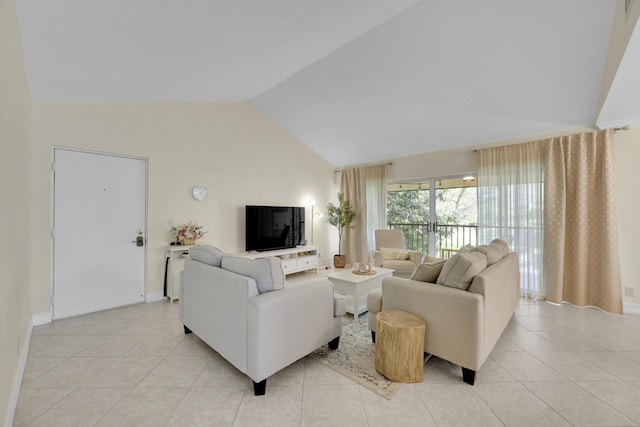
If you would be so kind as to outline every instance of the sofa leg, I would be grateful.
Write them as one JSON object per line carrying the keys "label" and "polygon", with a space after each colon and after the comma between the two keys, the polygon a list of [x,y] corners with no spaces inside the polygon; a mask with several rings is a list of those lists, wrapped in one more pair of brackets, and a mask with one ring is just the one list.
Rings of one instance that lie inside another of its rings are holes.
{"label": "sofa leg", "polygon": [[372,341],[375,345],[376,339],[376,332],[372,330],[371,333]]}
{"label": "sofa leg", "polygon": [[473,386],[475,381],[475,377],[476,371],[475,371],[462,367],[463,378],[464,382]]}
{"label": "sofa leg", "polygon": [[183,325],[184,329],[184,333],[187,334],[189,334],[193,332],[185,325]]}
{"label": "sofa leg", "polygon": [[265,395],[266,389],[266,379],[256,383],[254,380],[253,384],[254,390],[254,395],[256,396],[260,396]]}
{"label": "sofa leg", "polygon": [[328,344],[328,345],[331,350],[335,350],[338,349],[339,345],[340,336],[336,337],[331,341]]}

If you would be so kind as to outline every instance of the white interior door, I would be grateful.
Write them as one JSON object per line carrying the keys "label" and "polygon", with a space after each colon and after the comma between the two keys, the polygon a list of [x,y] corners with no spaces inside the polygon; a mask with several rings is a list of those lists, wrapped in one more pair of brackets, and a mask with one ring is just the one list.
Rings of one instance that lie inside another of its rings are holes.
{"label": "white interior door", "polygon": [[[146,246],[145,230],[146,218],[146,160],[61,149],[54,149],[53,266],[53,318],[60,318],[144,301]],[[145,246],[138,246],[136,241],[139,235]]]}

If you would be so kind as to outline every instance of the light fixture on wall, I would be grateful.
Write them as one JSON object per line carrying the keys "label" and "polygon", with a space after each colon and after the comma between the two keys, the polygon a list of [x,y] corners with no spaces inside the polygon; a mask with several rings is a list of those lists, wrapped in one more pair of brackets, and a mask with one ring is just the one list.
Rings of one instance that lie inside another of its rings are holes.
{"label": "light fixture on wall", "polygon": [[315,213],[314,208],[316,204],[316,200],[311,198],[310,202],[311,206],[311,245],[315,244],[314,243],[314,225],[315,219],[316,217],[321,218],[324,216],[321,212],[316,212]]}
{"label": "light fixture on wall", "polygon": [[475,177],[472,175],[467,175],[469,176],[465,176],[461,179],[465,182],[471,182],[475,180]]}

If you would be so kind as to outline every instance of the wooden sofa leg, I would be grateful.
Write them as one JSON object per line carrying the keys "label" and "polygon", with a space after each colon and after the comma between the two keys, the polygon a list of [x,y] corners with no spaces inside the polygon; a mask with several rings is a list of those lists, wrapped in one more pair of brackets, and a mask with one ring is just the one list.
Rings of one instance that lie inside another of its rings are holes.
{"label": "wooden sofa leg", "polygon": [[184,333],[187,334],[189,334],[193,332],[185,325],[183,325],[184,329]]}
{"label": "wooden sofa leg", "polygon": [[337,350],[339,346],[340,335],[337,337],[336,337],[331,341],[328,343],[329,348],[332,350]]}
{"label": "wooden sofa leg", "polygon": [[372,330],[371,333],[372,341],[375,345],[376,339],[376,332]]}
{"label": "wooden sofa leg", "polygon": [[253,382],[254,390],[254,395],[256,396],[260,396],[265,395],[266,389],[266,379],[263,380],[257,383],[255,381]]}
{"label": "wooden sofa leg", "polygon": [[473,386],[475,381],[475,377],[476,371],[471,370],[463,367],[462,369],[463,377],[464,382]]}

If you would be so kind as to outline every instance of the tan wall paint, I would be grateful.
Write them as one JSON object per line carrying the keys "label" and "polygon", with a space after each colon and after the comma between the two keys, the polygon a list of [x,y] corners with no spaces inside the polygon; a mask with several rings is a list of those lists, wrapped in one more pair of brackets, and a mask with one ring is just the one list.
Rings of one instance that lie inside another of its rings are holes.
{"label": "tan wall paint", "polygon": [[0,420],[8,420],[11,397],[25,340],[31,319],[30,302],[30,266],[29,234],[30,226],[28,213],[30,209],[30,144],[29,137],[31,104],[15,8],[13,0],[0,0],[0,87],[0,234],[2,241],[0,248],[0,262],[2,298],[0,298]]}
{"label": "tan wall paint", "polygon": [[[164,273],[164,247],[169,241],[169,218],[178,224],[191,220],[203,225],[208,232],[202,241],[231,252],[244,250],[244,205],[249,204],[286,205],[306,206],[307,222],[310,218],[309,199],[315,198],[320,208],[335,197],[333,167],[276,125],[247,102],[223,102],[215,103],[67,104],[35,104],[34,109],[33,146],[33,256],[41,261],[33,267],[33,312],[43,312],[49,309],[51,257],[49,232],[51,217],[51,187],[50,166],[52,147],[59,146],[148,158],[148,256],[147,293],[162,293]],[[328,257],[333,231],[322,221],[316,221],[315,240],[324,258]],[[209,196],[204,202],[197,202],[191,196],[192,187],[198,184],[208,186]],[[306,233],[310,241],[310,223]]]}
{"label": "tan wall paint", "polygon": [[638,279],[638,242],[640,242],[640,228],[638,220],[640,216],[640,191],[638,187],[638,174],[640,159],[640,127],[634,127],[627,131],[616,132],[614,139],[614,152],[618,232],[620,255],[622,286],[632,288],[635,293],[635,297],[624,297],[624,302],[631,304],[640,304],[640,283]]}

